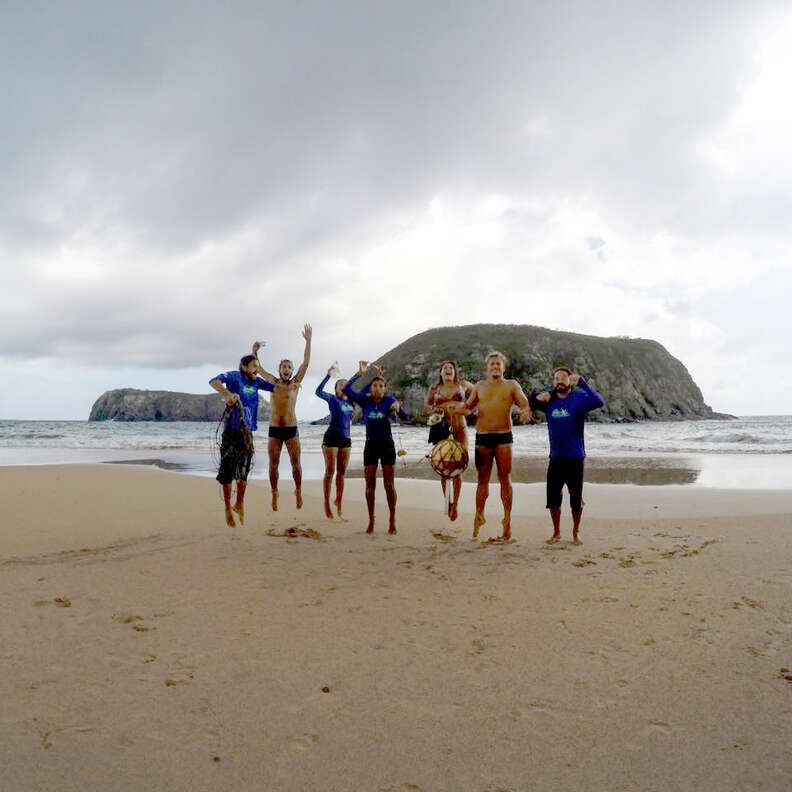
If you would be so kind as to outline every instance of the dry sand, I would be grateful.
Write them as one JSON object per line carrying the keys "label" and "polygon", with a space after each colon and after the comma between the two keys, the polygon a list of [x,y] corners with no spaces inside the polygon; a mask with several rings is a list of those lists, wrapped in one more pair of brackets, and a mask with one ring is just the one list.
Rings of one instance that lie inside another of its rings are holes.
{"label": "dry sand", "polygon": [[[223,524],[221,502],[214,481],[134,467],[65,466],[0,469],[0,566],[3,613],[0,653],[0,788],[14,792],[30,790],[455,790],[789,790],[792,786],[792,610],[792,492],[722,492],[680,487],[587,486],[582,547],[543,544],[550,530],[540,484],[515,487],[514,543],[471,542],[473,487],[464,485],[461,518],[450,530],[436,483],[399,480],[398,536],[388,538],[384,493],[379,486],[377,533],[366,537],[362,481],[348,481],[345,522],[324,519],[316,482],[309,483],[305,507],[298,513],[286,481],[278,515],[269,512],[269,487],[256,481],[249,487],[247,524],[232,531]],[[493,485],[482,539],[499,533],[499,494]]]}

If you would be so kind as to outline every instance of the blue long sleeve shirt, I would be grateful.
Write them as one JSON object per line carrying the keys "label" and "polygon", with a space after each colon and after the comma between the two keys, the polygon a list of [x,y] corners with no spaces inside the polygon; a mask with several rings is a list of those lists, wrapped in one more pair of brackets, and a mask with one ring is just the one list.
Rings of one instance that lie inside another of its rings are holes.
{"label": "blue long sleeve shirt", "polygon": [[328,404],[331,419],[329,428],[339,433],[346,438],[350,438],[350,429],[354,408],[351,401],[342,399],[334,394],[329,394],[323,390],[329,379],[329,374],[319,384],[315,392],[318,397],[326,401]]}
{"label": "blue long sleeve shirt", "polygon": [[550,402],[541,402],[532,394],[530,401],[533,410],[545,412],[548,426],[551,459],[585,459],[584,428],[586,415],[592,410],[604,406],[604,401],[598,393],[590,388],[584,379],[580,378],[577,385],[565,398],[561,398],[552,390],[547,390],[551,393]]}
{"label": "blue long sleeve shirt", "polygon": [[[257,431],[258,393],[261,390],[270,392],[274,391],[274,385],[258,376],[251,380],[247,379],[239,370],[222,373],[213,378],[209,383],[218,380],[224,384],[229,391],[240,396],[244,413],[244,422],[251,431]],[[241,425],[241,415],[237,405],[231,411],[227,419],[227,427],[237,430]]]}
{"label": "blue long sleeve shirt", "polygon": [[[366,429],[366,439],[372,441],[390,440],[392,436],[389,416],[392,405],[398,401],[393,395],[387,394],[380,401],[375,402],[368,392],[368,386],[361,392],[355,391],[352,386],[359,378],[361,374],[357,373],[347,383],[343,389],[350,399],[361,406]],[[399,415],[404,419],[409,419],[408,415],[400,406]]]}

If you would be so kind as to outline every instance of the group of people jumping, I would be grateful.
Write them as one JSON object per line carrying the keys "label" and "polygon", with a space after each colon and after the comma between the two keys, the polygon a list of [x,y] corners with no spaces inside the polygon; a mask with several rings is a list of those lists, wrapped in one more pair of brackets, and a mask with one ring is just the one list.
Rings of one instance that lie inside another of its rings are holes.
{"label": "group of people jumping", "polygon": [[[474,383],[460,378],[455,361],[441,363],[437,380],[426,392],[425,415],[434,415],[428,441],[433,444],[450,436],[467,449],[467,416],[476,416],[475,459],[477,474],[473,539],[485,522],[484,513],[493,466],[497,472],[503,509],[502,534],[498,539],[508,541],[511,537],[512,483],[512,410],[518,409],[523,423],[532,423],[536,410],[546,414],[550,445],[546,492],[554,532],[547,542],[559,542],[563,486],[568,488],[573,522],[572,542],[579,545],[585,450],[583,432],[587,413],[604,405],[603,399],[580,375],[561,365],[554,370],[552,385],[527,397],[517,380],[505,378],[507,358],[496,350],[485,357],[486,378]],[[257,357],[263,343],[253,343],[252,353],[241,358],[238,370],[219,374],[209,382],[226,403],[217,480],[222,486],[226,524],[235,526],[235,516],[244,524],[244,496],[253,456],[252,432],[256,431],[260,390],[272,393],[268,438],[269,475],[273,512],[278,510],[279,461],[285,444],[291,463],[297,509],[302,507],[300,445],[295,409],[297,395],[310,361],[312,330],[306,323],[302,334],[305,341],[304,358],[296,373],[291,359],[280,360],[277,377],[265,370]],[[330,422],[322,443],[325,471],[323,486],[325,516],[332,519],[331,489],[335,477],[334,507],[341,518],[344,478],[351,452],[351,426],[355,404],[360,406],[366,433],[363,457],[368,522],[366,533],[374,532],[376,473],[380,466],[389,510],[388,534],[396,534],[396,495],[394,475],[397,454],[391,431],[391,418],[410,419],[397,398],[388,392],[383,368],[360,361],[359,370],[349,379],[336,379],[333,394],[325,391],[326,384],[340,372],[332,365],[314,393],[329,404]],[[449,487],[448,518],[457,520],[461,477],[440,479],[444,494]],[[362,377],[366,382],[358,389]]]}

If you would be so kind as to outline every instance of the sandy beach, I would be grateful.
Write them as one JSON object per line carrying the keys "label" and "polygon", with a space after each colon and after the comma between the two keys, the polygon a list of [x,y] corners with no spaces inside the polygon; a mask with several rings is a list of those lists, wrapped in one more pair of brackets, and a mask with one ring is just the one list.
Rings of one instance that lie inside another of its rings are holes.
{"label": "sandy beach", "polygon": [[[226,528],[217,486],[210,480],[132,466],[77,465],[5,468],[0,471],[2,596],[0,755],[3,790],[32,790],[477,790],[786,790],[792,788],[789,742],[792,731],[792,492],[587,484],[582,546],[544,544],[550,528],[541,484],[515,485],[514,542],[487,542],[500,532],[498,487],[493,485],[480,541],[471,541],[473,486],[465,482],[457,524],[445,519],[437,482],[398,479],[398,535],[388,537],[384,491],[377,488],[377,533],[366,537],[362,480],[348,481],[344,521],[325,519],[319,497],[321,482],[308,482],[304,509],[296,511],[289,481],[284,482],[279,513],[271,513],[266,483],[250,483],[245,526]],[[569,540],[569,515],[565,508],[562,531]]]}

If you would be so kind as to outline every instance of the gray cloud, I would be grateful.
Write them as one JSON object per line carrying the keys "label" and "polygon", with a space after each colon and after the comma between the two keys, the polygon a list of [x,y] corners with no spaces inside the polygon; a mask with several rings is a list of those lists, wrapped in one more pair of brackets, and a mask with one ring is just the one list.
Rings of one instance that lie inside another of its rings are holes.
{"label": "gray cloud", "polygon": [[[585,306],[571,285],[560,291],[533,281],[551,268],[580,290],[611,300],[622,282],[626,316],[682,320],[696,312],[688,294],[666,295],[666,306],[628,280],[645,265],[640,243],[661,232],[675,236],[683,250],[715,248],[726,234],[739,239],[736,250],[751,250],[750,237],[774,237],[791,201],[783,184],[731,182],[700,154],[700,145],[728,123],[751,76],[760,33],[778,5],[712,2],[694,4],[594,3],[539,5],[520,2],[186,4],[18,4],[0,11],[7,42],[0,52],[3,192],[0,196],[0,261],[5,287],[0,296],[0,356],[54,355],[86,365],[101,356],[134,366],[161,367],[226,360],[241,342],[263,334],[293,356],[300,353],[299,327],[308,319],[322,329],[316,347],[332,360],[343,343],[353,356],[378,343],[386,347],[433,324],[541,317],[542,306],[575,304],[566,325],[595,321],[597,306]],[[492,221],[501,237],[494,244],[473,237],[449,259],[420,260],[420,238],[403,249],[413,262],[377,250],[413,233],[438,195],[465,207],[490,194],[511,198]],[[556,225],[571,204],[592,217],[588,227]],[[636,257],[614,272],[620,247]],[[505,300],[497,289],[514,288]]]}

